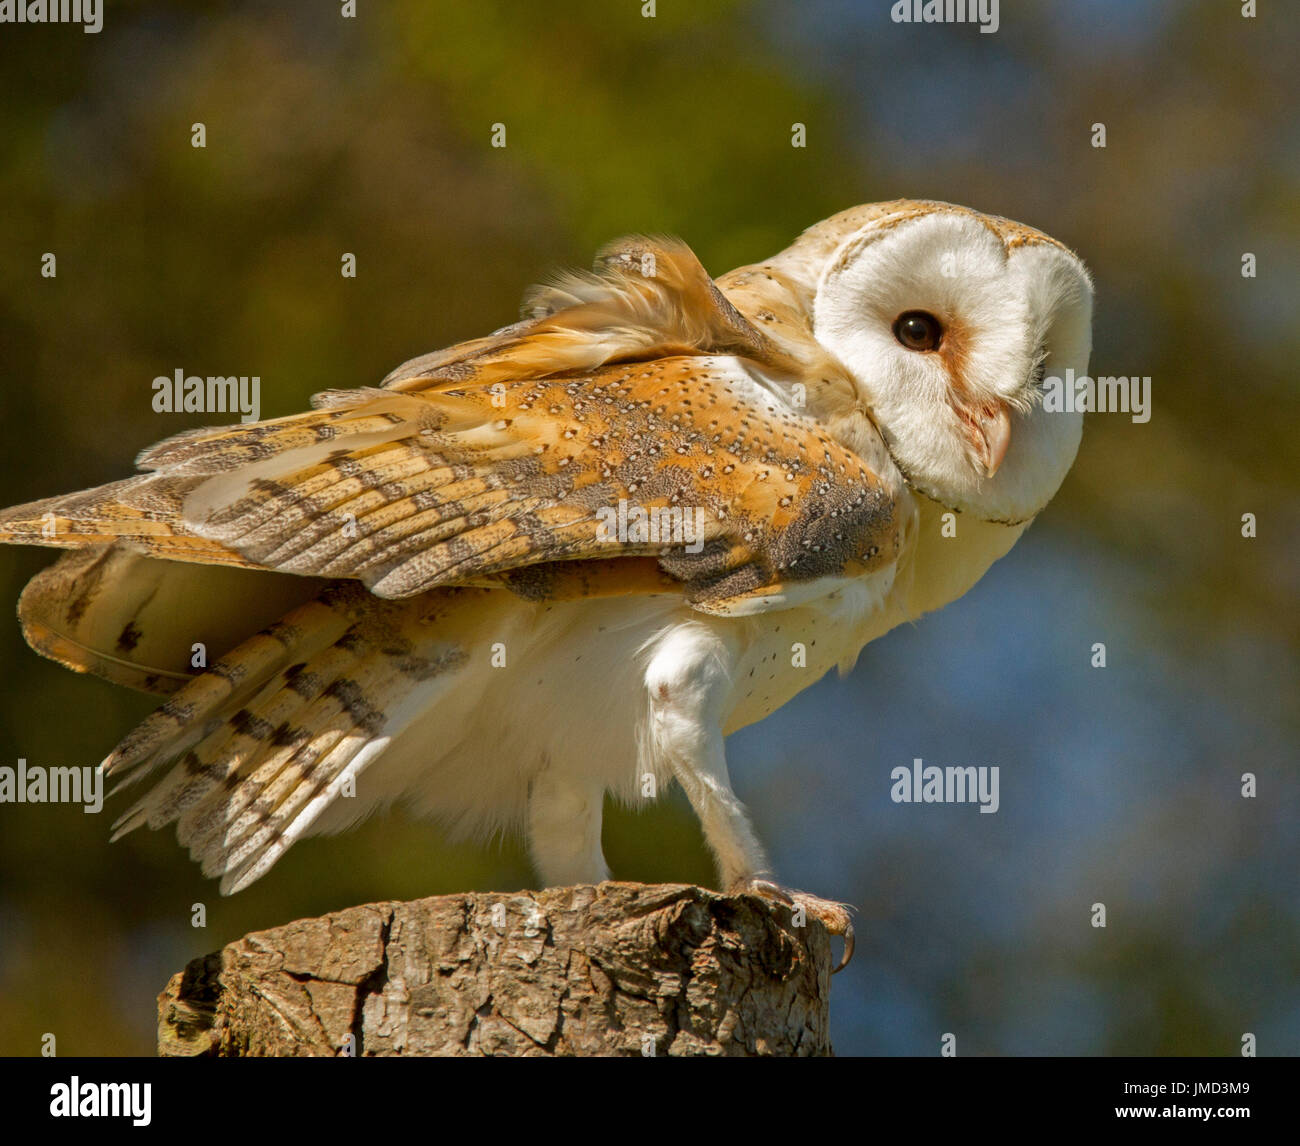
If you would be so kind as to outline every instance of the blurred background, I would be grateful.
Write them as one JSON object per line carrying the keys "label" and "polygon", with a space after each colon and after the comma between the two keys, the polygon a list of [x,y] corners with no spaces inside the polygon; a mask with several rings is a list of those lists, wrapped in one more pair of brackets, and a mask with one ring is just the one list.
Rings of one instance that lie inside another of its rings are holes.
{"label": "blurred background", "polygon": [[[869,647],[850,677],[826,679],[728,745],[733,776],[785,881],[859,906],[858,957],[832,986],[832,1031],[839,1054],[933,1054],[950,1031],[961,1054],[1234,1055],[1251,1031],[1262,1055],[1300,1054],[1300,785],[1297,781],[1298,510],[1300,149],[1294,14],[1268,4],[1254,20],[1222,0],[1002,0],[999,27],[892,24],[887,0],[743,3],[623,0],[360,4],[353,20],[335,3],[110,3],[98,36],[68,26],[0,26],[0,498],[6,505],[124,477],[141,447],[213,417],[153,413],[151,379],[171,372],[260,375],[263,418],[300,411],[314,390],[374,383],[403,359],[512,322],[524,287],[630,230],[681,234],[714,274],[777,252],[806,226],[851,204],[907,196],[950,200],[1031,223],[1079,250],[1093,270],[1098,298],[1092,373],[1152,376],[1152,420],[1090,414],[1078,462],[1056,501],[1005,560],[960,602]],[[0,1055],[35,1055],[50,1031],[61,1055],[152,1054],[156,993],[186,961],[253,930],[367,901],[533,884],[521,846],[448,847],[435,827],[391,815],[343,837],[299,843],[261,883],[224,900],[165,832],[107,845],[113,808],[0,805]],[[152,707],[152,700],[68,672],[28,651],[13,620],[0,626],[0,764],[93,765]],[[712,882],[712,869],[691,813],[677,796],[642,814],[611,809],[604,840],[617,879]],[[999,764],[1002,810],[891,804],[889,771],[912,761]],[[0,551],[0,599],[13,602],[49,552]],[[57,254],[57,279],[39,276],[44,252]],[[207,148],[190,147],[192,123],[206,124]],[[357,278],[340,276],[342,253],[356,254]],[[1258,797],[1242,798],[1242,773],[1257,775]],[[507,147],[490,147],[492,124],[506,124]],[[1107,668],[1090,667],[1094,643],[1107,645]],[[1242,514],[1256,515],[1258,538],[1242,538]],[[208,927],[191,928],[191,904],[202,902]],[[1107,928],[1090,926],[1096,902],[1107,905]],[[1106,124],[1107,147],[1091,146],[1093,123]],[[791,147],[792,124],[805,124],[807,147]]]}

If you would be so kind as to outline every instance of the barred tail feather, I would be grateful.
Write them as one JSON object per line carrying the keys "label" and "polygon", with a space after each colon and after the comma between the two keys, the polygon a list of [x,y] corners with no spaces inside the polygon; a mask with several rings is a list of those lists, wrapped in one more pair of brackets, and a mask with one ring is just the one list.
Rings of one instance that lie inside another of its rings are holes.
{"label": "barred tail feather", "polygon": [[[451,590],[404,602],[381,601],[351,582],[340,582],[232,651],[163,704],[108,757],[102,766],[128,783],[169,763],[172,769],[115,823],[114,840],[145,823],[156,829],[175,823],[178,838],[208,876],[220,876],[222,894],[233,894],[262,876],[295,841],[312,833],[319,818],[451,680],[468,655],[460,645],[440,634],[440,624],[459,595],[483,590]],[[400,794],[373,784],[368,792],[357,791],[356,818]]]}

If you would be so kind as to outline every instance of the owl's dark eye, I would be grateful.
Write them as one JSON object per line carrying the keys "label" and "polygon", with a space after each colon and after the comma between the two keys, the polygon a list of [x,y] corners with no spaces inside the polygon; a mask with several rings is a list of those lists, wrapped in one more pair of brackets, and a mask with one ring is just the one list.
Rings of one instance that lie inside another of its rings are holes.
{"label": "owl's dark eye", "polygon": [[908,349],[920,351],[936,350],[942,341],[943,329],[938,319],[929,312],[914,310],[900,314],[893,324],[893,333],[899,343]]}

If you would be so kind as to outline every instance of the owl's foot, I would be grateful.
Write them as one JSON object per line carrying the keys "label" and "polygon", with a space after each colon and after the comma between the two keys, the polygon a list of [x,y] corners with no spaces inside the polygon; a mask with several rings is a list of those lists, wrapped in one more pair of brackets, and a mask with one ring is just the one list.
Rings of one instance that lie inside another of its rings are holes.
{"label": "owl's foot", "polygon": [[805,916],[811,916],[821,922],[830,934],[844,936],[844,952],[839,964],[833,969],[832,975],[847,966],[854,952],[855,940],[849,905],[820,898],[801,891],[783,888],[769,879],[755,876],[738,879],[729,889],[729,893],[735,895],[754,895],[772,902],[780,903],[794,910],[801,908]]}

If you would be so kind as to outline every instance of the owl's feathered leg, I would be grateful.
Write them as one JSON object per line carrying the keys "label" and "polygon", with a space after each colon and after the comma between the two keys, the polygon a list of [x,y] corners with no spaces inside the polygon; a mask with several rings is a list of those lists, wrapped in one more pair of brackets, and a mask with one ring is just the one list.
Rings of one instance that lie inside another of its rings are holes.
{"label": "owl's feathered leg", "polygon": [[703,827],[724,887],[746,878],[770,874],[767,857],[751,825],[746,810],[731,789],[725,755],[722,725],[730,684],[730,668],[734,652],[716,631],[702,622],[680,623],[662,634],[655,643],[644,675],[649,704],[647,745],[654,766],[666,768],[682,786]]}
{"label": "owl's feathered leg", "polygon": [[533,779],[529,789],[528,810],[528,843],[531,858],[539,876],[546,886],[561,886],[602,882],[610,875],[600,846],[604,792],[601,786],[561,776],[549,768]]}
{"label": "owl's feathered leg", "polygon": [[730,687],[730,651],[726,642],[704,624],[691,622],[675,627],[657,642],[645,676],[650,708],[649,729],[655,755],[668,764],[699,818],[716,861],[722,886],[733,894],[753,894],[820,920],[830,933],[845,936],[845,951],[836,971],[848,964],[854,949],[854,933],[847,906],[778,885],[773,878],[767,856],[754,831],[745,808],[730,787],[721,723]]}

